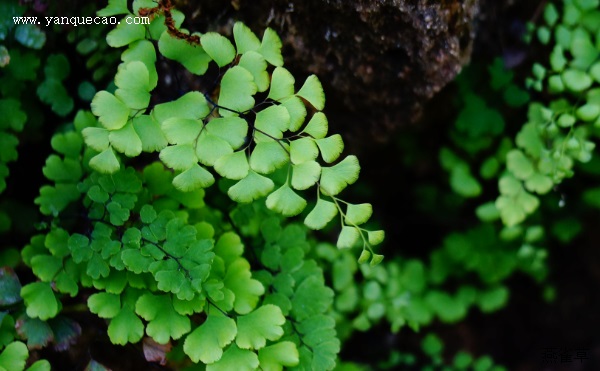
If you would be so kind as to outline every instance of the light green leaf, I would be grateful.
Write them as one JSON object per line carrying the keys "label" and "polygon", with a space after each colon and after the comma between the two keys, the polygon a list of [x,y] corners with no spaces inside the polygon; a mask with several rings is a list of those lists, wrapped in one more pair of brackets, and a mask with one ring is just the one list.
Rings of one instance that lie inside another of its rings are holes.
{"label": "light green leaf", "polygon": [[372,208],[371,204],[365,203],[361,204],[348,204],[345,218],[345,222],[349,224],[358,225],[365,223],[372,215]]}
{"label": "light green leaf", "polygon": [[102,318],[112,318],[118,315],[121,309],[121,304],[119,295],[112,294],[104,292],[99,293],[92,294],[88,299],[87,304],[90,311],[95,314]]}
{"label": "light green leaf", "polygon": [[162,121],[161,127],[169,143],[174,144],[190,144],[196,141],[203,127],[203,123],[198,120],[174,117]]}
{"label": "light green leaf", "polygon": [[95,170],[101,173],[110,174],[114,173],[120,169],[120,165],[118,159],[113,151],[110,147],[103,151],[99,154],[90,159],[89,166]]}
{"label": "light green leaf", "polygon": [[532,163],[530,159],[526,157],[524,153],[518,149],[514,149],[507,153],[507,166],[508,170],[512,172],[518,179],[524,180],[530,177],[535,171]]}
{"label": "light green leaf", "polygon": [[228,154],[221,157],[215,162],[214,167],[215,171],[224,177],[230,179],[235,180],[239,180],[245,178],[248,174],[249,169],[250,169],[245,151],[239,151],[232,153]]}
{"label": "light green leaf", "polygon": [[325,95],[321,83],[316,75],[312,75],[307,78],[305,82],[301,88],[296,94],[297,96],[301,97],[309,102],[313,107],[319,111],[324,110],[325,100]]}
{"label": "light green leaf", "polygon": [[261,369],[265,371],[279,371],[283,370],[283,367],[292,367],[299,364],[299,354],[295,344],[289,341],[283,341],[263,348],[258,351],[258,355]]}
{"label": "light green leaf", "polygon": [[161,124],[166,120],[172,118],[180,118],[194,120],[202,119],[208,115],[210,111],[210,109],[203,94],[197,91],[192,91],[185,94],[174,101],[159,104],[154,107],[152,114],[156,120]]}
{"label": "light green leaf", "polygon": [[295,140],[290,143],[290,157],[293,164],[300,164],[304,162],[311,161],[315,160],[318,156],[319,150],[315,141],[315,140],[309,137],[305,137]]}
{"label": "light green leaf", "polygon": [[285,333],[282,327],[286,320],[278,306],[272,304],[268,304],[260,307],[247,315],[239,316],[237,320],[238,333],[236,339],[236,343],[239,348],[246,349],[260,349],[266,346],[266,340],[276,341]]}
{"label": "light green leaf", "polygon": [[587,89],[591,86],[592,82],[591,77],[585,72],[580,70],[574,69],[567,69],[562,72],[561,76],[566,87],[570,90],[576,92],[581,92]]}
{"label": "light green leaf", "polygon": [[217,118],[213,119],[207,124],[206,129],[210,134],[215,135],[228,142],[234,150],[237,149],[245,143],[248,132],[248,123],[243,118],[233,116],[235,117]]}
{"label": "light green leaf", "polygon": [[137,61],[143,62],[148,71],[149,79],[148,90],[150,91],[157,86],[158,77],[155,65],[156,59],[156,51],[151,41],[147,40],[139,40],[130,44],[127,50],[124,51],[121,56],[122,61],[126,63],[128,62]]}
{"label": "light green leaf", "polygon": [[526,189],[532,192],[535,192],[541,195],[547,193],[551,190],[554,185],[554,183],[551,178],[545,175],[539,173],[535,173],[525,181],[525,185]]}
{"label": "light green leaf", "polygon": [[21,290],[21,296],[25,302],[27,315],[32,318],[37,318],[44,320],[55,317],[58,313],[62,306],[60,302],[56,297],[49,283],[43,282],[35,282],[23,286]]}
{"label": "light green leaf", "polygon": [[314,230],[318,230],[322,229],[337,215],[338,211],[336,205],[332,202],[319,198],[315,206],[311,212],[307,215],[304,221],[305,225]]}
{"label": "light green leaf", "polygon": [[272,28],[267,28],[264,33],[262,40],[261,45],[257,51],[273,66],[283,66],[283,58],[281,54],[281,50],[282,44],[280,39],[276,32]]}
{"label": "light green leaf", "polygon": [[360,170],[360,166],[356,157],[351,154],[339,163],[331,167],[322,167],[320,188],[323,193],[330,196],[338,195],[346,186],[355,182],[358,178]]}
{"label": "light green leaf", "polygon": [[184,352],[189,356],[192,361],[196,363],[200,361],[206,364],[211,364],[221,359],[223,352],[223,348],[232,342],[236,336],[237,332],[236,324],[234,320],[215,312],[211,311],[202,325],[189,334],[185,340],[183,347]]}
{"label": "light green leaf", "polygon": [[292,96],[282,100],[280,104],[287,109],[290,116],[290,125],[288,130],[294,132],[298,131],[301,127],[307,114],[306,107],[302,100],[296,96]]}
{"label": "light green leaf", "polygon": [[289,114],[286,108],[278,105],[273,105],[261,111],[256,114],[255,127],[256,131],[261,131],[261,133],[255,133],[255,140],[257,143],[263,141],[271,141],[275,138],[280,139],[283,137],[283,132],[286,131],[289,126],[290,118]]}
{"label": "light green leaf", "polygon": [[108,130],[116,130],[122,128],[128,121],[130,109],[125,104],[123,101],[106,91],[99,91],[94,97],[91,103],[92,112],[99,118],[99,122]]}
{"label": "light green leaf", "polygon": [[128,343],[137,343],[142,337],[144,333],[144,326],[141,320],[133,311],[133,310],[127,307],[123,307],[119,313],[112,319],[108,327],[108,333],[110,340],[113,344],[124,345]]}
{"label": "light green leaf", "polygon": [[214,32],[209,32],[201,35],[201,44],[205,52],[216,62],[219,67],[223,67],[232,62],[236,55],[236,51],[234,47],[226,37]]}
{"label": "light green leaf", "polygon": [[210,187],[214,182],[215,180],[212,174],[204,168],[196,164],[190,168],[184,171],[178,175],[173,179],[173,185],[179,190],[183,192],[190,192],[197,189],[206,188]]}
{"label": "light green leaf", "polygon": [[251,277],[250,265],[246,259],[242,258],[238,258],[229,265],[224,280],[225,287],[232,291],[235,295],[234,302],[234,310],[239,314],[246,314],[252,311],[256,306],[260,296],[264,294],[265,289],[261,283]]}
{"label": "light green leaf", "polygon": [[171,299],[168,295],[161,295],[145,294],[139,298],[136,304],[136,313],[149,322],[146,328],[147,334],[153,338],[157,343],[162,344],[168,343],[170,338],[175,340],[179,338],[190,331],[190,321],[189,317],[181,315],[174,310]]}
{"label": "light green leaf", "polygon": [[231,187],[227,192],[231,199],[237,202],[244,203],[248,203],[265,196],[270,193],[274,186],[274,184],[272,180],[257,173],[249,169],[248,175]]}
{"label": "light green leaf", "polygon": [[112,48],[118,48],[129,44],[137,40],[144,40],[146,28],[141,24],[135,24],[135,19],[133,15],[129,14],[119,22],[116,28],[115,28],[108,33],[106,37],[106,41]]}
{"label": "light green leaf", "polygon": [[318,146],[322,157],[325,162],[331,163],[338,159],[344,148],[344,144],[342,138],[338,133],[329,137],[315,140]]}
{"label": "light green leaf", "polygon": [[288,70],[283,67],[276,67],[272,74],[271,81],[271,85],[269,93],[267,97],[273,100],[278,101],[283,99],[294,95],[294,84],[295,80],[292,74]]}
{"label": "light green leaf", "polygon": [[314,275],[310,275],[298,285],[292,299],[292,316],[298,321],[302,321],[307,318],[323,313],[329,309],[333,302],[334,293],[332,289],[324,285],[322,276]]}
{"label": "light green leaf", "polygon": [[287,217],[298,215],[306,206],[306,200],[301,197],[297,194],[286,184],[281,187],[269,195],[266,200],[266,204],[268,208],[281,214]]}
{"label": "light green leaf", "polygon": [[179,170],[183,171],[189,169],[198,162],[193,146],[189,144],[178,144],[180,145],[169,146],[161,150],[159,157],[164,162],[166,166],[175,170]]}
{"label": "light green leaf", "polygon": [[208,371],[227,371],[235,369],[237,371],[253,371],[257,369],[259,365],[259,361],[257,355],[252,351],[240,349],[233,343],[225,352],[220,360],[213,364],[208,365],[206,369]]}
{"label": "light green leaf", "polygon": [[269,174],[289,162],[289,155],[287,151],[287,145],[282,142],[274,141],[269,141],[267,142],[259,142],[254,149],[250,157],[250,168],[260,174]]}
{"label": "light green leaf", "polygon": [[368,231],[368,241],[370,245],[377,245],[381,243],[384,239],[386,233],[382,230],[378,230],[376,231]]}
{"label": "light green leaf", "polygon": [[326,116],[321,112],[316,112],[306,126],[302,132],[307,134],[311,136],[315,139],[321,139],[325,137],[327,133],[328,129],[328,122]]}
{"label": "light green leaf", "polygon": [[0,354],[0,369],[4,371],[20,371],[24,370],[28,356],[28,351],[27,347],[24,343],[17,341],[12,342],[5,347]]}
{"label": "light green leaf", "polygon": [[115,79],[115,83],[118,88],[115,92],[115,96],[123,102],[131,109],[136,110],[142,110],[147,108],[150,100],[150,86],[149,73],[147,67],[139,60],[120,64]]}
{"label": "light green leaf", "polygon": [[337,241],[336,246],[339,248],[350,248],[354,246],[358,242],[360,238],[360,233],[357,227],[349,226],[343,226]]}
{"label": "light green leaf", "polygon": [[270,81],[270,77],[267,71],[267,63],[265,59],[258,53],[253,51],[249,51],[244,53],[240,59],[238,65],[246,69],[252,74],[254,78],[254,82],[256,83],[258,92],[262,92],[266,91],[269,87]]}
{"label": "light green leaf", "polygon": [[142,145],[142,150],[146,152],[154,152],[159,151],[166,147],[168,143],[162,131],[158,122],[150,115],[141,115],[133,118],[133,126],[141,141]]}
{"label": "light green leaf", "polygon": [[213,166],[218,159],[226,155],[229,155],[233,153],[233,149],[229,143],[223,139],[215,135],[209,134],[208,131],[203,131],[198,139],[196,147],[196,155],[201,163],[207,166]]}
{"label": "light green leaf", "polygon": [[221,87],[219,95],[218,103],[221,107],[219,110],[219,114],[224,117],[230,117],[248,111],[254,106],[255,102],[253,96],[257,91],[257,86],[251,73],[241,66],[235,66],[226,71],[221,81]]}
{"label": "light green leaf", "polygon": [[319,179],[321,175],[321,166],[315,161],[308,161],[302,163],[298,165],[294,165],[292,171],[292,175],[291,184],[294,189],[299,190],[304,190],[309,188],[313,186]]}
{"label": "light green leaf", "polygon": [[97,11],[97,15],[101,17],[107,17],[122,14],[127,14],[129,13],[126,0],[109,0],[107,6]]}
{"label": "light green leaf", "polygon": [[258,38],[246,25],[241,22],[235,22],[233,29],[233,33],[234,39],[237,49],[237,54],[244,54],[249,51],[256,51],[260,48],[261,44],[260,40]]}
{"label": "light green leaf", "polygon": [[139,155],[142,151],[142,142],[140,138],[135,130],[132,122],[128,122],[123,128],[116,130],[110,131],[109,135],[109,139],[110,143],[115,150],[124,154],[129,157],[134,157]]}
{"label": "light green leaf", "polygon": [[161,54],[170,59],[176,60],[192,73],[198,75],[203,75],[206,71],[211,60],[209,56],[200,45],[192,44],[185,40],[170,35],[168,31],[164,31],[160,37],[158,44],[159,50]]}

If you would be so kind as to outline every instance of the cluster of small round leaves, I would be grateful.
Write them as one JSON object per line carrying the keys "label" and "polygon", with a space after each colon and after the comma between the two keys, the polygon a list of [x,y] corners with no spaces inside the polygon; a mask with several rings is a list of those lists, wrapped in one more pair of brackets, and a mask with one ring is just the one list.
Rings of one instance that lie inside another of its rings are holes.
{"label": "cluster of small round leaves", "polygon": [[539,201],[535,194],[542,195],[547,193],[564,179],[573,175],[574,161],[586,162],[591,159],[595,145],[589,138],[592,129],[600,125],[600,49],[595,39],[600,27],[598,20],[598,1],[574,0],[563,0],[561,13],[555,4],[549,2],[544,11],[544,24],[537,29],[538,39],[544,44],[553,45],[547,67],[537,62],[533,67],[533,76],[526,81],[532,89],[547,92],[557,97],[548,104],[534,102],[529,105],[528,121],[516,136],[517,149],[510,151],[506,156],[508,174],[500,178],[500,197],[495,201],[504,225],[514,226],[524,221],[526,217],[538,208]]}
{"label": "cluster of small round leaves", "polygon": [[[133,158],[144,152],[157,152],[161,161],[176,173],[172,184],[178,189],[187,192],[210,187],[215,181],[215,175],[235,181],[226,192],[235,202],[246,203],[265,197],[267,207],[287,217],[298,216],[307,206],[309,202],[298,192],[317,187],[317,204],[306,217],[305,224],[314,229],[322,229],[340,212],[343,226],[338,245],[341,249],[361,245],[366,256],[373,254],[371,246],[381,243],[384,231],[371,232],[359,226],[368,220],[371,212],[370,205],[365,204],[358,208],[348,205],[351,217],[345,217],[337,195],[358,179],[360,168],[357,158],[351,155],[340,160],[344,145],[340,135],[328,135],[328,122],[324,113],[325,97],[321,83],[315,75],[309,76],[297,91],[293,75],[283,67],[280,39],[273,30],[267,28],[261,40],[241,22],[233,26],[233,44],[228,38],[213,32],[189,35],[185,30],[174,31],[164,25],[165,18],[155,17],[149,26],[121,24],[107,36],[108,43],[115,47],[126,47],[115,80],[116,92],[99,91],[92,101],[92,111],[98,118],[100,126],[87,128],[83,132],[86,144],[99,153],[88,163],[94,170],[109,174],[117,172],[122,166],[118,153]],[[149,107],[151,94],[157,83],[156,63],[157,53],[178,62],[192,74],[204,75],[213,61],[219,69],[218,89],[204,92],[191,91],[172,101]],[[281,169],[287,169],[287,176],[282,184],[275,184],[273,173]],[[111,6],[102,11],[110,15],[125,12],[121,7]],[[264,100],[256,102],[257,93],[266,93]],[[183,16],[172,17],[177,28]]]}

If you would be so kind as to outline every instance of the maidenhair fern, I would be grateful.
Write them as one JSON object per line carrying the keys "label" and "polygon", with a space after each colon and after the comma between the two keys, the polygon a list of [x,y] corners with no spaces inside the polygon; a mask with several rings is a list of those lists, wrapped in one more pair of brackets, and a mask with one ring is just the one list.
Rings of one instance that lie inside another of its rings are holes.
{"label": "maidenhair fern", "polygon": [[[338,195],[357,180],[360,168],[356,156],[341,157],[344,147],[341,135],[329,135],[323,88],[316,76],[309,76],[296,91],[294,76],[282,66],[281,42],[275,32],[268,28],[261,39],[240,22],[233,25],[233,43],[219,33],[191,34],[179,28],[184,16],[164,2],[134,1],[134,12],[152,16],[151,25],[121,24],[107,34],[108,45],[124,48],[112,88],[97,92],[91,102],[91,111],[78,111],[70,129],[55,134],[50,143],[55,153],[48,157],[42,172],[51,183],[42,187],[35,202],[48,220],[45,233],[34,236],[22,252],[23,259],[40,281],[25,284],[21,291],[28,318],[44,324],[60,315],[64,296],[77,297],[83,287],[95,290],[86,300],[89,310],[108,322],[107,334],[113,344],[137,343],[147,336],[159,344],[172,345],[191,362],[204,364],[208,370],[240,368],[277,370],[283,367],[323,370],[334,368],[340,345],[331,311],[334,291],[329,288],[307,240],[306,228],[323,229],[339,215],[341,227],[337,248],[363,247],[358,261],[375,266],[384,258],[371,249],[385,238],[383,232],[363,228],[373,213],[371,205],[346,203]],[[156,102],[160,77],[157,60],[167,58],[197,78],[208,77],[212,82],[207,90],[183,92],[176,100]],[[63,81],[68,65],[59,55],[51,60],[40,88]],[[133,17],[123,2],[111,2],[99,15]],[[207,199],[206,192],[223,192],[238,206],[230,212],[230,205],[219,207]],[[60,94],[40,95],[61,115],[71,109]],[[282,217],[294,217],[304,212],[304,226],[284,223]],[[305,210],[314,197],[312,209]]]}

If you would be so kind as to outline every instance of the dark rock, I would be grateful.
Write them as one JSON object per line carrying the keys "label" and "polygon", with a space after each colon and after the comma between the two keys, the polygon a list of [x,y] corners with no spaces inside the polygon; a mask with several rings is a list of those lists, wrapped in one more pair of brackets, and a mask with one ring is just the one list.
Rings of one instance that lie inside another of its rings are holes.
{"label": "dark rock", "polygon": [[364,139],[366,133],[369,137],[385,140],[393,129],[415,121],[419,117],[426,102],[456,76],[469,59],[474,35],[474,21],[479,11],[479,0],[382,0],[378,1],[306,0],[234,0],[224,7],[223,2],[205,1],[179,3],[190,19],[186,26],[202,32],[209,30],[228,31],[234,20],[242,20],[259,34],[267,26],[277,30],[284,43],[284,56],[286,65],[298,78],[297,86],[307,74],[315,73],[321,80],[326,90],[327,102],[326,111],[334,131],[344,131],[346,137],[352,140]]}

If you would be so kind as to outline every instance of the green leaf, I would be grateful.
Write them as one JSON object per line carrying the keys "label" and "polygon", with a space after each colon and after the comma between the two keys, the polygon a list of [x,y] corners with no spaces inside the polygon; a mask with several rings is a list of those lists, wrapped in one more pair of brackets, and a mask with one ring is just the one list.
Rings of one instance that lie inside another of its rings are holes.
{"label": "green leaf", "polygon": [[296,321],[301,321],[305,319],[324,312],[332,305],[334,295],[333,290],[325,286],[322,280],[322,276],[311,275],[302,281],[297,287],[293,297],[292,298],[292,314]]}
{"label": "green leaf", "polygon": [[257,173],[249,169],[247,176],[228,189],[228,194],[232,200],[242,203],[248,203],[265,196],[270,193],[274,186],[274,184],[272,180]]}
{"label": "green leaf", "polygon": [[315,139],[320,139],[325,138],[328,130],[328,122],[326,116],[321,112],[316,112],[306,126],[302,132],[307,134],[311,136]]}
{"label": "green leaf", "polygon": [[267,304],[246,315],[237,317],[238,334],[236,338],[236,343],[239,348],[246,349],[260,349],[266,346],[266,340],[274,341],[279,339],[284,333],[282,326],[286,321],[279,307],[271,304]]}
{"label": "green leaf", "polygon": [[123,307],[119,313],[112,319],[108,327],[108,333],[111,343],[119,345],[125,345],[128,343],[137,343],[143,337],[144,331],[144,325],[138,316],[128,307]]}
{"label": "green leaf", "polygon": [[345,218],[345,222],[349,224],[358,225],[365,223],[372,215],[372,208],[371,204],[365,203],[361,204],[348,204]]}
{"label": "green leaf", "polygon": [[260,48],[261,44],[260,40],[258,38],[246,25],[241,22],[235,22],[233,29],[234,40],[237,48],[237,54],[244,54],[249,51],[256,51]]}
{"label": "green leaf", "polygon": [[115,92],[115,96],[124,103],[128,107],[133,110],[145,110],[148,106],[150,99],[149,73],[147,67],[141,62],[137,61],[133,61],[125,64],[121,64],[115,77],[115,83],[118,88]]}
{"label": "green leaf", "polygon": [[301,88],[296,94],[297,96],[301,97],[309,102],[316,110],[320,111],[324,109],[325,101],[325,95],[320,80],[314,75],[312,75],[307,78],[305,82]]}
{"label": "green leaf", "polygon": [[264,294],[265,289],[261,283],[250,276],[252,276],[248,261],[242,258],[237,258],[228,268],[224,280],[225,287],[232,291],[235,295],[234,304],[234,310],[239,314],[246,314],[250,312],[255,308],[260,296]]}
{"label": "green leaf", "polygon": [[255,147],[251,154],[249,164],[251,169],[261,174],[269,174],[273,172],[284,165],[289,162],[289,155],[287,151],[287,145],[282,142],[276,141],[270,141],[266,142],[259,142]]}
{"label": "green leaf", "polygon": [[119,152],[124,154],[129,157],[136,157],[142,152],[143,146],[142,142],[136,131],[132,122],[128,122],[125,126],[120,129],[116,130],[110,131],[109,136],[109,141],[113,148]]}
{"label": "green leaf", "polygon": [[174,117],[162,121],[161,127],[169,143],[174,144],[190,144],[196,141],[203,127],[203,123],[199,120]]}
{"label": "green leaf", "polygon": [[268,208],[281,214],[287,217],[291,217],[299,214],[306,206],[306,200],[301,197],[297,194],[286,184],[281,187],[269,195],[266,200],[266,204]]}
{"label": "green leaf", "polygon": [[247,70],[240,66],[234,66],[226,71],[221,81],[221,86],[219,95],[218,104],[223,108],[219,108],[219,114],[224,117],[233,116],[247,111],[254,107],[255,101],[253,96],[257,91],[257,86],[251,73]]}
{"label": "green leaf", "polygon": [[0,369],[8,371],[20,371],[24,370],[28,356],[28,350],[26,345],[21,342],[16,341],[7,345],[4,349],[0,354]]}
{"label": "green leaf", "polygon": [[149,322],[146,328],[147,334],[153,338],[157,343],[162,344],[168,343],[170,338],[175,340],[179,338],[190,331],[190,321],[189,317],[181,315],[174,310],[170,297],[166,295],[159,295],[145,294],[139,298],[136,304],[136,313]]}
{"label": "green leaf", "polygon": [[526,189],[532,192],[535,192],[539,194],[546,194],[551,190],[554,185],[554,183],[551,178],[545,175],[539,173],[535,173],[525,181],[525,185]]}
{"label": "green leaf", "polygon": [[319,180],[321,173],[321,166],[315,161],[307,161],[309,162],[304,162],[298,165],[293,166],[293,170],[291,183],[293,188],[299,190],[303,190],[307,189],[311,187]]}
{"label": "green leaf", "polygon": [[245,143],[248,132],[248,123],[243,119],[239,117],[228,117],[226,118],[219,118],[213,119],[207,124],[206,129],[211,135],[214,135],[228,142],[233,149],[237,149]]}
{"label": "green leaf", "polygon": [[81,135],[75,132],[67,132],[65,133],[58,133],[53,136],[51,140],[51,145],[54,150],[68,157],[72,157],[76,158],[80,155],[83,143]]}
{"label": "green leaf", "polygon": [[145,37],[146,30],[143,24],[135,24],[136,21],[133,15],[128,15],[120,21],[116,28],[109,32],[106,37],[106,41],[111,47],[118,48],[132,43],[137,40],[143,40]]}
{"label": "green leaf", "polygon": [[295,80],[292,74],[286,69],[282,67],[276,67],[272,73],[270,90],[267,98],[277,101],[283,100],[283,99],[294,95],[294,84]]}
{"label": "green leaf", "polygon": [[338,159],[342,152],[344,148],[344,144],[342,138],[338,133],[329,137],[316,140],[316,144],[318,145],[322,157],[325,162],[331,163]]}
{"label": "green leaf", "polygon": [[450,184],[453,190],[460,195],[464,197],[476,197],[480,195],[482,190],[481,186],[477,180],[473,177],[467,165],[461,162],[461,163],[454,167],[451,172],[450,177]]}
{"label": "green leaf", "polygon": [[101,173],[110,174],[114,173],[120,169],[120,164],[117,158],[112,149],[110,147],[103,151],[99,154],[90,159],[89,166],[95,170]]}
{"label": "green leaf", "polygon": [[255,129],[260,132],[255,134],[255,142],[268,141],[272,141],[273,138],[280,139],[283,137],[283,132],[286,131],[289,126],[290,118],[289,114],[286,108],[278,105],[273,105],[257,113],[255,123]]}
{"label": "green leaf", "polygon": [[506,157],[507,159],[507,166],[508,170],[512,172],[518,179],[524,180],[530,177],[535,171],[530,159],[526,157],[524,153],[517,149],[509,151]]}
{"label": "green leaf", "polygon": [[202,119],[208,115],[210,111],[210,109],[202,93],[195,91],[191,91],[178,98],[177,100],[156,105],[151,113],[157,121],[162,124],[166,120],[172,118],[180,118],[194,120]]}
{"label": "green leaf", "polygon": [[107,130],[116,130],[122,128],[128,121],[130,111],[123,101],[106,91],[99,91],[94,97],[91,103],[91,108],[94,115],[98,116],[100,122]]}
{"label": "green leaf", "polygon": [[339,163],[331,167],[322,167],[321,176],[320,188],[323,193],[330,196],[338,195],[346,186],[355,182],[358,178],[360,170],[360,166],[356,157],[351,154]]}
{"label": "green leaf", "polygon": [[206,369],[208,371],[227,371],[233,369],[243,371],[249,371],[256,370],[259,365],[259,361],[257,355],[253,351],[239,349],[235,344],[232,344],[225,352],[220,360],[213,364],[208,365]]}
{"label": "green leaf", "polygon": [[360,233],[357,227],[351,226],[343,226],[339,236],[336,244],[338,248],[350,248],[354,246],[359,241],[360,237]]}
{"label": "green leaf", "polygon": [[214,165],[214,169],[222,176],[229,179],[235,180],[239,180],[245,178],[248,174],[250,168],[249,166],[247,157],[244,151],[240,151],[228,154],[221,157],[216,161]]}
{"label": "green leaf", "polygon": [[300,164],[304,162],[311,161],[315,160],[317,158],[319,151],[317,144],[312,138],[308,137],[304,137],[296,140],[293,140],[290,144],[290,157],[293,164]]}
{"label": "green leaf", "polygon": [[282,44],[280,39],[276,32],[272,28],[267,28],[264,33],[260,47],[257,51],[273,66],[283,66],[283,58],[281,54],[281,50]]}
{"label": "green leaf", "polygon": [[214,314],[210,312],[203,324],[197,328],[186,337],[183,347],[184,352],[189,356],[192,361],[196,363],[200,361],[206,364],[211,364],[221,359],[223,352],[223,348],[232,342],[237,334],[237,328],[234,320],[220,314]]}
{"label": "green leaf", "polygon": [[189,192],[197,189],[206,188],[210,187],[215,181],[213,175],[208,171],[204,168],[195,163],[191,168],[186,170],[180,174],[176,176],[173,180],[173,185],[179,190],[185,192]]}
{"label": "green leaf", "polygon": [[58,272],[62,267],[62,259],[53,256],[47,255],[36,255],[31,260],[31,266],[34,273],[39,278],[43,281],[47,282],[51,282],[55,277]]}
{"label": "green leaf", "polygon": [[333,202],[327,201],[319,197],[315,206],[311,211],[306,217],[304,221],[305,225],[314,230],[319,230],[324,228],[337,214],[338,210],[336,206]]}
{"label": "green leaf", "polygon": [[155,65],[156,59],[156,52],[154,46],[150,40],[139,40],[130,44],[127,50],[124,51],[121,56],[122,61],[126,63],[128,62],[139,61],[145,64],[148,71],[149,79],[148,90],[150,91],[157,86],[158,77]]}
{"label": "green leaf", "polygon": [[90,311],[95,314],[102,318],[113,318],[118,315],[121,310],[121,304],[119,295],[116,295],[103,292],[105,293],[98,293],[91,295],[88,299],[87,304]]}
{"label": "green leaf", "polygon": [[299,130],[304,122],[305,118],[307,114],[306,107],[302,100],[296,96],[292,96],[282,100],[280,104],[287,109],[290,116],[290,124],[288,130],[295,132]]}
{"label": "green leaf", "polygon": [[[21,289],[21,285],[17,276],[14,272],[12,268],[8,267],[0,267],[0,306],[5,307],[16,303],[22,301],[20,294]],[[0,320],[0,324],[3,322]]]}
{"label": "green leaf", "polygon": [[283,367],[292,367],[299,364],[299,354],[295,344],[289,341],[283,341],[263,348],[258,351],[258,355],[261,369],[265,371],[279,371],[283,370]]}
{"label": "green leaf", "polygon": [[183,39],[172,36],[165,30],[160,37],[158,44],[159,50],[161,54],[170,59],[175,60],[182,64],[187,69],[192,73],[198,75],[203,75],[206,71],[211,60],[210,56],[208,55],[200,45],[190,43]]}
{"label": "green leaf", "polygon": [[219,67],[223,67],[232,62],[236,55],[236,51],[234,47],[226,37],[214,32],[209,32],[201,35],[201,44],[205,52],[216,62]]}
{"label": "green leaf", "polygon": [[385,232],[382,230],[379,230],[375,231],[368,231],[368,241],[370,245],[377,245],[384,241],[385,236]]}
{"label": "green leaf", "polygon": [[265,59],[258,53],[253,51],[248,51],[243,54],[239,61],[238,65],[246,69],[252,74],[254,78],[254,82],[256,83],[258,92],[262,92],[266,91],[269,87],[270,81],[270,77],[267,71],[267,63]]}
{"label": "green leaf", "polygon": [[78,181],[82,175],[82,170],[79,161],[67,157],[63,161],[59,156],[52,154],[47,159],[42,171],[45,177],[56,182],[71,182]]}
{"label": "green leaf", "polygon": [[97,11],[97,15],[101,17],[107,17],[122,14],[127,14],[129,13],[126,0],[109,0],[107,6]]}
{"label": "green leaf", "polygon": [[30,24],[21,24],[16,27],[14,33],[14,39],[18,41],[22,45],[29,48],[34,49],[41,49],[45,43],[46,39],[46,34],[40,29],[34,25]]}
{"label": "green leaf", "polygon": [[22,287],[21,292],[21,296],[23,299],[27,308],[26,311],[27,315],[32,318],[37,318],[44,320],[55,317],[62,307],[60,301],[55,296],[49,283],[43,282],[34,282]]}
{"label": "green leaf", "polygon": [[223,139],[215,135],[209,134],[208,131],[203,131],[199,137],[196,146],[196,155],[201,163],[208,166],[214,166],[215,162],[223,156],[232,154],[233,150],[230,144]]}
{"label": "green leaf", "polygon": [[198,161],[193,146],[190,144],[180,144],[178,145],[170,146],[166,147],[160,152],[159,156],[161,160],[167,166],[172,169],[177,170],[183,171],[188,169],[195,165]]}
{"label": "green leaf", "polygon": [[141,140],[142,150],[146,152],[152,152],[159,151],[166,147],[168,143],[160,127],[159,123],[155,120],[153,116],[145,115],[141,115],[136,117],[132,120],[134,128],[140,140]]}
{"label": "green leaf", "polygon": [[591,86],[592,82],[591,77],[585,72],[580,70],[574,69],[567,69],[562,72],[561,76],[566,87],[570,90],[576,92],[581,92],[587,89]]}

